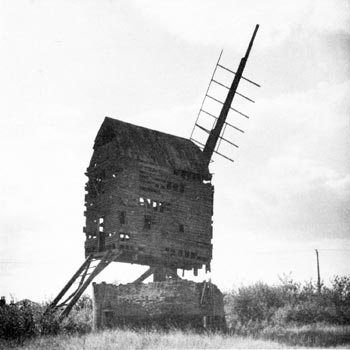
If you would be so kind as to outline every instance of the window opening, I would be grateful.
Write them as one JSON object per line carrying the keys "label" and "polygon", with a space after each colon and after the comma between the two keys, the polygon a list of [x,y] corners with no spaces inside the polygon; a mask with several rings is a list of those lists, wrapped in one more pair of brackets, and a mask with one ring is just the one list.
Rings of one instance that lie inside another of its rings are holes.
{"label": "window opening", "polygon": [[180,233],[184,233],[184,225],[183,224],[179,224],[179,231]]}
{"label": "window opening", "polygon": [[98,222],[99,224],[99,232],[104,232],[104,218],[102,217],[100,217]]}
{"label": "window opening", "polygon": [[163,202],[156,200],[151,199],[149,198],[139,197],[139,201],[138,202],[140,206],[145,206],[154,210],[155,211],[163,212],[170,209],[167,209],[169,205],[169,203]]}
{"label": "window opening", "polygon": [[98,220],[99,237],[98,244],[99,251],[104,251],[105,249],[105,240],[104,223],[104,217],[100,217]]}
{"label": "window opening", "polygon": [[129,241],[130,239],[130,235],[125,233],[120,233],[119,236],[120,240],[123,241]]}
{"label": "window opening", "polygon": [[147,230],[151,229],[151,227],[152,219],[150,215],[145,215],[144,218],[144,229],[148,229]]}
{"label": "window opening", "polygon": [[120,225],[121,224],[126,224],[126,212],[124,211],[120,211],[119,216]]}

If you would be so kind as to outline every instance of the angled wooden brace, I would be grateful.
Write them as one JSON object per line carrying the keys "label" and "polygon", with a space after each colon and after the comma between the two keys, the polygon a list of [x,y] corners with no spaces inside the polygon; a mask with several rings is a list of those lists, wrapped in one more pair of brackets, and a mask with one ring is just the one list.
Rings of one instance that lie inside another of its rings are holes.
{"label": "angled wooden brace", "polygon": [[75,304],[79,298],[83,293],[95,277],[111,263],[115,258],[121,254],[120,252],[116,254],[111,251],[107,251],[99,263],[94,269],[84,283],[83,282],[73,296],[71,300],[60,315],[60,320],[61,320],[68,315]]}

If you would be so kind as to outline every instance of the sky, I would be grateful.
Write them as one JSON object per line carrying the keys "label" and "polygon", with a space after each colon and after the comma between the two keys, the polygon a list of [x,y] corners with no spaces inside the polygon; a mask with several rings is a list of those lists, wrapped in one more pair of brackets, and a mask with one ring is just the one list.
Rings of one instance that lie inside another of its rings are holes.
{"label": "sky", "polygon": [[[235,71],[257,23],[260,27],[244,75],[260,84],[260,89],[242,80],[238,90],[256,101],[252,104],[236,97],[232,105],[250,116],[249,120],[234,113],[229,114],[227,121],[245,130],[244,134],[227,132],[226,136],[240,146],[237,150],[222,144],[219,151],[234,159],[234,164],[216,155],[210,167],[215,188],[212,273],[195,278],[187,271],[184,278],[196,280],[210,279],[224,291],[258,281],[277,284],[282,276],[290,276],[300,282],[316,279],[316,260],[315,249],[319,249],[321,276],[327,285],[333,275],[350,275],[350,123],[349,119],[350,65],[350,2],[346,0],[261,1],[257,0],[235,1],[182,0],[116,1],[0,0],[0,158],[2,162],[0,177],[0,240],[0,295],[17,300],[25,298],[40,301],[54,297],[84,261],[84,186],[87,179],[84,173],[89,163],[94,139],[105,116],[180,136],[189,138],[220,51],[224,49],[221,63]],[[97,277],[96,281],[127,283],[137,278],[147,267],[114,263]],[[232,77],[221,72],[220,81],[229,82]],[[201,116],[200,122],[204,125],[209,121]]]}

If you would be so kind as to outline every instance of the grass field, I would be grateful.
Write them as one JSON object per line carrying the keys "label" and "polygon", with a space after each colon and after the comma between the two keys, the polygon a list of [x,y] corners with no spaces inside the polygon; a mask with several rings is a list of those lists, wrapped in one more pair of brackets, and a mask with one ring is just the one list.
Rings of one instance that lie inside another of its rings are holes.
{"label": "grass field", "polygon": [[319,324],[315,324],[311,325],[278,327],[267,327],[260,332],[259,337],[287,344],[291,346],[324,347],[344,346],[346,348],[350,348],[350,326],[329,325]]}
{"label": "grass field", "polygon": [[[282,349],[299,348],[302,346],[285,342],[285,340],[293,340],[295,336],[311,347],[316,333],[308,333],[311,329],[289,329],[287,339],[283,339],[283,334],[275,334],[276,341],[255,339],[251,337],[246,337],[218,334],[197,334],[189,332],[173,331],[167,332],[153,331],[113,330],[87,334],[82,336],[74,336],[64,335],[39,337],[25,342],[22,346],[13,346],[12,349],[21,350],[76,350],[81,349],[86,350],[147,349]],[[349,333],[349,328],[345,329],[332,329],[333,335]],[[349,344],[338,345],[337,348],[348,348]],[[314,344],[318,347],[323,346],[320,344]],[[6,349],[5,344],[0,349]]]}
{"label": "grass field", "polygon": [[198,333],[175,330],[167,332],[159,330],[109,330],[92,333],[92,300],[86,296],[81,298],[69,316],[60,323],[55,314],[42,314],[46,304],[34,304],[29,302],[4,305],[0,308],[0,349],[34,350],[121,349],[252,349],[313,348],[350,348],[350,276],[335,276],[331,288],[323,286],[320,293],[313,283],[301,284],[290,279],[282,280],[280,285],[270,286],[261,282],[248,286],[244,286],[225,294],[225,310],[228,334]]}
{"label": "grass field", "polygon": [[275,342],[251,339],[244,337],[227,336],[216,334],[196,334],[176,331],[165,333],[157,331],[115,330],[89,334],[82,336],[71,336],[65,335],[42,337],[27,342],[21,346],[12,349],[31,350],[76,350],[80,349],[89,350],[142,349],[240,349],[246,348],[257,349],[279,349],[288,347]]}

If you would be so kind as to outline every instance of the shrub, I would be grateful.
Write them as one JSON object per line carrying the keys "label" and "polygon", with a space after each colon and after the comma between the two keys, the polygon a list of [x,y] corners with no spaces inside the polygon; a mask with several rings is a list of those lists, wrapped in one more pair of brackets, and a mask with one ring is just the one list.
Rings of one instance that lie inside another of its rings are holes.
{"label": "shrub", "polygon": [[332,288],[326,291],[333,304],[336,310],[336,314],[337,320],[339,324],[350,324],[350,276],[336,276],[332,281]]}
{"label": "shrub", "polygon": [[272,287],[260,282],[250,286],[239,288],[237,292],[231,292],[233,297],[225,299],[231,301],[227,308],[228,313],[234,313],[236,316],[236,321],[243,325],[250,323],[263,322],[261,321],[269,322],[277,309],[283,305],[283,300],[279,288]]}
{"label": "shrub", "polygon": [[15,339],[21,341],[26,338],[30,338],[37,334],[37,329],[34,320],[33,311],[31,303],[25,301],[20,304],[16,305],[17,304],[4,305],[0,307],[0,337],[7,340],[11,340]]}
{"label": "shrub", "polygon": [[11,340],[18,342],[23,342],[23,340],[39,335],[56,335],[60,333],[74,333],[83,334],[89,332],[92,327],[92,300],[87,296],[83,296],[77,303],[67,318],[60,321],[57,313],[45,312],[49,303],[39,305],[26,300],[16,304],[4,305],[0,307],[0,339]]}
{"label": "shrub", "polygon": [[72,333],[85,334],[92,330],[92,302],[91,298],[87,296],[83,296],[77,303],[70,313],[68,317],[62,320],[61,327],[64,332],[72,334]]}
{"label": "shrub", "polygon": [[269,286],[263,283],[257,283],[253,285],[239,288],[237,291],[232,291],[225,296],[225,306],[228,326],[233,330],[242,334],[255,334],[259,328],[269,326],[276,326],[283,327],[294,324],[301,325],[320,323],[345,325],[350,324],[350,277],[342,277],[336,276],[332,281],[330,289],[321,285],[321,291],[319,294],[316,284],[311,281],[302,285],[293,281],[289,276],[284,276],[281,280],[280,284],[276,286]]}

